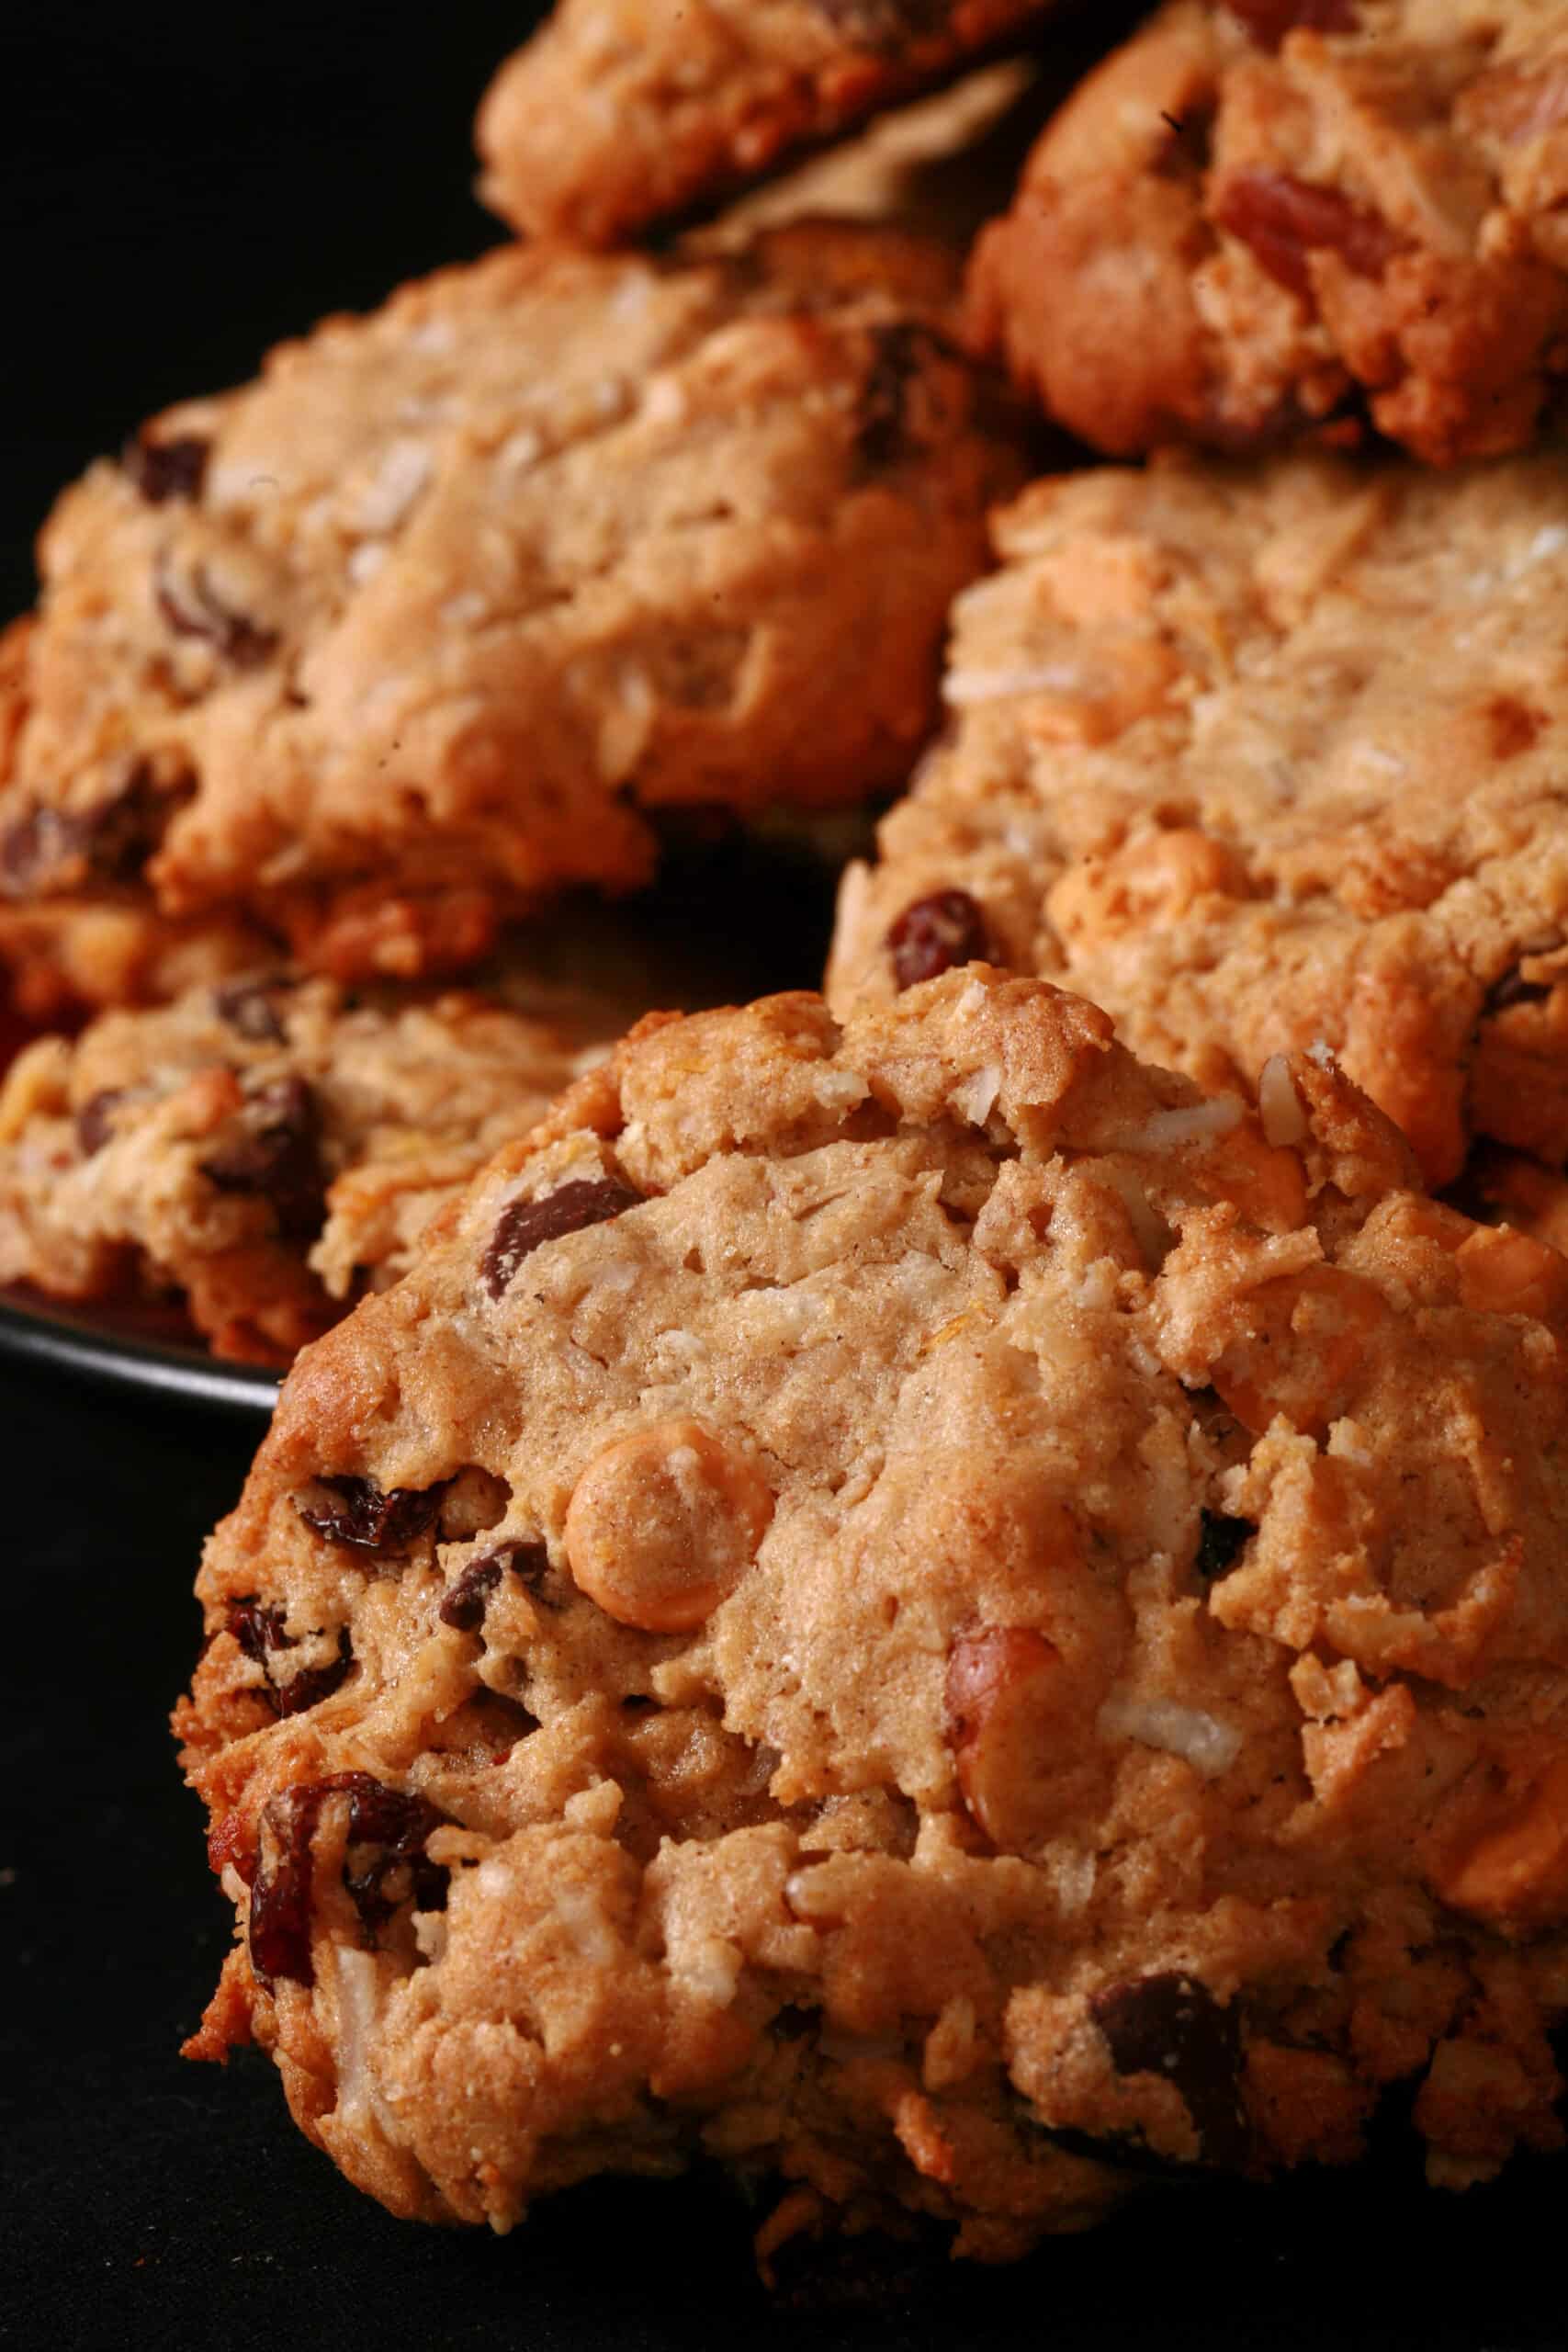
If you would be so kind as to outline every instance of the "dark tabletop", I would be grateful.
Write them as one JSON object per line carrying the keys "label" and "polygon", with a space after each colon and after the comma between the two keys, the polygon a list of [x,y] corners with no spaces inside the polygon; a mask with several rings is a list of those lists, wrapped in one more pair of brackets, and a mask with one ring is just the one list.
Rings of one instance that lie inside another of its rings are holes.
{"label": "dark tabletop", "polygon": [[[242,1419],[178,1401],[150,1402],[0,1356],[0,1456],[6,1614],[0,1699],[0,2340],[60,2346],[225,2346],[225,2352],[527,2345],[533,2352],[850,2343],[875,2352],[951,2352],[953,2346],[1158,2346],[1160,2352],[1559,2352],[1568,2340],[1561,2243],[1568,2160],[1522,2162],[1501,2185],[1458,2199],[1426,2195],[1396,2122],[1370,2170],[1274,2191],[1183,2189],[1002,2274],[905,2256],[795,2277],[782,2308],[762,2301],[748,2260],[749,2217],[716,2180],[576,2191],[503,2241],[400,2225],[345,2185],[292,2128],[269,2064],[245,2052],[222,2072],[180,2060],[229,1942],[229,1907],[207,1876],[197,1804],[181,1787],[164,1723],[199,1639],[190,1588],[202,1535],[236,1495],[258,1430]],[[467,0],[448,12],[401,12],[361,0],[276,0],[220,14],[11,3],[0,10],[0,210],[9,233],[0,360],[0,619],[30,595],[28,540],[59,484],[159,404],[249,375],[265,345],[329,309],[372,304],[400,278],[484,247],[498,233],[470,202],[468,118],[488,72],[536,13],[523,0]]]}

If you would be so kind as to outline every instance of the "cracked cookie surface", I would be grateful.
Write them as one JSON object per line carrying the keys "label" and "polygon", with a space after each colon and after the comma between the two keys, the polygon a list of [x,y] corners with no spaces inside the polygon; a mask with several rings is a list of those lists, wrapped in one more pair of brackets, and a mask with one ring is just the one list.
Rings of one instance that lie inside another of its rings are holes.
{"label": "cracked cookie surface", "polygon": [[998,2259],[1094,2218],[1150,2176],[1349,2159],[1383,2087],[1408,2084],[1434,2177],[1458,2185],[1561,2137],[1548,2031],[1568,2003],[1568,1600],[1562,1585],[1568,1261],[1428,1201],[1400,1137],[1325,1057],[1271,1063],[1257,1112],[1133,1061],[1092,1005],[977,965],[837,1024],[811,995],[642,1026],[445,1214],[400,1285],[364,1303],[296,1368],[238,1509],[210,1540],[199,1580],[209,1643],[177,1723],[241,1932],[194,2054],[254,2037],[275,2055],[297,2120],[353,2179],[400,2214],[512,2225],[536,2194],[604,2169],[663,2173],[704,2154],[791,2188],[761,2237],[917,2211],[957,2224],[960,2251]]}
{"label": "cracked cookie surface", "polygon": [[1089,81],[1038,143],[1010,213],[982,235],[970,285],[976,331],[1074,432],[1114,456],[1190,439],[1235,452],[1361,414],[1426,460],[1439,464],[1526,447],[1568,373],[1568,28],[1555,0],[1244,0],[1232,6],[1179,0]]}
{"label": "cracked cookie surface", "polygon": [[804,146],[831,138],[964,65],[1003,36],[1024,32],[1050,14],[1050,0],[698,0],[675,11],[655,0],[560,0],[545,26],[497,72],[476,122],[484,199],[524,232],[592,245],[615,243],[655,220],[750,181]]}
{"label": "cracked cookie surface", "polygon": [[700,803],[735,812],[849,801],[897,780],[932,717],[945,604],[983,560],[985,504],[1018,474],[973,371],[944,338],[953,265],[937,246],[876,228],[798,224],[707,260],[604,259],[511,248],[402,291],[371,318],[333,321],[275,353],[256,385],[167,412],[61,500],[40,539],[41,609],[0,647],[0,892],[20,907],[146,883],[163,918],[241,914],[279,930],[318,970],[406,978],[477,962],[499,923],[576,883],[625,890],[649,877],[668,813]]}
{"label": "cracked cookie surface", "polygon": [[1171,457],[1141,472],[1105,469],[1035,484],[997,521],[1000,571],[957,601],[946,682],[949,726],[879,831],[880,862],[851,867],[842,891],[829,992],[836,1002],[890,996],[902,983],[976,954],[1059,980],[1109,1008],[1133,1048],[1215,1087],[1249,1085],[1269,1054],[1326,1041],[1356,1080],[1405,1129],[1433,1184],[1452,1181],[1478,1136],[1559,1162],[1568,1157],[1568,466],[1544,454],[1438,477],[1404,463],[1363,467],[1307,455],[1235,468]]}
{"label": "cracked cookie surface", "polygon": [[558,989],[549,1023],[458,990],[419,998],[383,988],[359,1002],[333,983],[263,970],[190,989],[165,1008],[107,1012],[73,1040],[50,1035],[23,1047],[0,1087],[0,1278],[75,1301],[173,1294],[219,1355],[280,1364],[342,1314],[351,1298],[400,1274],[424,1224],[504,1138],[524,1130],[593,1053],[569,1026]]}

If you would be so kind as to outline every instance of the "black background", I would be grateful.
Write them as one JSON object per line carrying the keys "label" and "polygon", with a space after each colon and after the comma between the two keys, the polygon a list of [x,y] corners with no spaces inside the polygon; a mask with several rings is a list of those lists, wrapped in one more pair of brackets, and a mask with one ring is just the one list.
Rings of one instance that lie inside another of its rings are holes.
{"label": "black background", "polygon": [[[270,2066],[252,2053],[221,2073],[179,2061],[227,1947],[227,1907],[206,1876],[197,1807],[179,1786],[164,1723],[198,1639],[189,1589],[202,1534],[236,1494],[257,1431],[224,1414],[141,1402],[0,1362],[4,1689],[0,1690],[0,2174],[6,2181],[0,2337],[21,2345],[249,2347],[511,2346],[557,2352],[844,2342],[888,2352],[976,2345],[1160,2347],[1160,2352],[1541,2352],[1568,2344],[1568,2159],[1520,2163],[1503,2184],[1457,2200],[1425,2194],[1397,2125],[1370,2170],[1272,2190],[1184,2189],[1005,2274],[897,2261],[882,2276],[876,2310],[852,2308],[852,2278],[807,2278],[795,2302],[767,2306],[750,2273],[747,2217],[716,2182],[591,2188],[557,2202],[506,2242],[399,2225],[345,2186],[289,2126]],[[20,609],[31,593],[29,542],[57,485],[164,402],[245,377],[269,344],[333,309],[370,305],[404,277],[480,250],[500,233],[471,201],[468,123],[479,89],[533,12],[481,0],[408,16],[353,0],[279,4],[210,19],[85,6],[0,13],[0,211],[7,234],[0,362],[0,609]]]}

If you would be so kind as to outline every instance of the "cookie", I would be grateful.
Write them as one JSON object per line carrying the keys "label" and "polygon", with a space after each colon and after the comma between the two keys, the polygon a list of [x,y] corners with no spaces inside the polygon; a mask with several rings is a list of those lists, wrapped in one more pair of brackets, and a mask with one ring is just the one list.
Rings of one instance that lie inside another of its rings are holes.
{"label": "cookie", "polygon": [[953,263],[939,247],[873,228],[796,226],[728,256],[677,262],[507,249],[404,291],[370,319],[334,321],[274,356],[258,385],[168,412],[62,499],[41,538],[41,613],[16,647],[0,810],[0,877],[20,903],[143,883],[166,918],[237,914],[282,933],[312,967],[343,979],[469,966],[488,950],[497,924],[576,883],[626,890],[652,873],[661,824],[684,808],[841,803],[895,782],[932,718],[945,603],[983,560],[985,503],[1017,470],[978,379],[942,336]]}
{"label": "cookie", "polygon": [[1021,35],[1051,13],[1049,0],[698,0],[673,12],[655,0],[560,0],[543,28],[499,69],[476,120],[483,200],[525,232],[593,246],[615,243],[649,224],[754,179],[804,146],[830,139],[964,65],[998,40]]}
{"label": "cookie", "polygon": [[1141,472],[1109,469],[1034,484],[997,523],[1000,572],[958,599],[948,662],[949,728],[880,830],[880,863],[846,873],[829,985],[835,1003],[890,997],[900,985],[976,955],[1057,979],[1111,1009],[1133,1048],[1217,1089],[1248,1084],[1269,1054],[1327,1042],[1354,1080],[1404,1128],[1434,1185],[1455,1178],[1476,1135],[1561,1163],[1568,1149],[1568,464],[1548,454],[1440,477],[1398,462],[1368,468],[1306,454],[1234,467],[1171,457]]}
{"label": "cookie", "polygon": [[975,966],[838,1024],[810,994],[642,1026],[525,1142],[505,1148],[442,1216],[400,1284],[364,1303],[296,1367],[238,1508],[209,1543],[199,1582],[209,1642],[177,1724],[241,1932],[193,2055],[255,2038],[276,2060],[295,2118],[351,2178],[400,2214],[512,2226],[537,2194],[602,2170],[665,2174],[702,2154],[789,2190],[761,2239],[921,2212],[957,2225],[957,2250],[995,2260],[1097,2217],[1143,2181],[1349,2159],[1385,2087],[1408,2087],[1434,2178],[1459,2185],[1562,2137],[1548,2031],[1568,2005],[1568,1595],[1560,1566],[1568,1490],[1568,1260],[1429,1201],[1400,1137],[1322,1056],[1270,1062],[1258,1111],[1134,1061],[1098,1009],[1040,982]]}
{"label": "cookie", "polygon": [[559,989],[548,992],[548,1020],[458,991],[422,998],[389,991],[359,1002],[332,982],[263,972],[191,989],[166,1008],[105,1013],[73,1041],[51,1035],[23,1047],[0,1088],[0,1278],[74,1301],[173,1294],[218,1355],[279,1364],[339,1317],[355,1295],[397,1278],[424,1223],[504,1138],[525,1129],[592,1057],[592,1019],[569,1025]]}
{"label": "cookie", "polygon": [[1124,456],[1182,439],[1235,453],[1310,430],[1358,431],[1362,418],[1434,465],[1526,447],[1568,374],[1568,20],[1553,0],[1177,0],[1081,88],[1035,149],[1011,209],[978,243],[970,283],[974,330],[1061,421],[1100,450]]}

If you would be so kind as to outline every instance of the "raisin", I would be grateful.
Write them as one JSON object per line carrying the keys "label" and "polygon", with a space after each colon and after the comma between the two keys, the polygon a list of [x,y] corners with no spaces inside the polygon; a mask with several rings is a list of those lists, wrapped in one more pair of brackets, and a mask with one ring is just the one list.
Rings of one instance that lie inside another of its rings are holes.
{"label": "raisin", "polygon": [[426,1489],[396,1488],[384,1492],[373,1478],[351,1475],[318,1476],[306,1492],[295,1498],[295,1508],[306,1523],[333,1541],[366,1550],[386,1552],[400,1550],[429,1528],[439,1509],[446,1481]]}
{"label": "raisin", "polygon": [[290,1789],[269,1802],[261,1815],[260,1855],[250,1904],[249,1943],[253,1968],[265,1986],[285,1977],[309,1987],[315,1982],[310,1939],[313,1871],[311,1845],[323,1804],[332,1794],[345,1794],[350,1802],[343,1881],[371,1936],[403,1900],[423,1910],[445,1908],[448,1872],[427,1860],[423,1851],[432,1831],[448,1819],[426,1800],[394,1791],[365,1773],[347,1772]]}
{"label": "raisin", "polygon": [[194,567],[186,579],[178,580],[161,559],[154,571],[154,594],[159,611],[175,634],[200,639],[236,668],[255,667],[267,659],[278,643],[278,633],[263,628],[224,604],[200,564]]}
{"label": "raisin", "polygon": [[276,1000],[292,985],[280,978],[238,981],[214,990],[214,1011],[242,1037],[252,1043],[285,1043],[287,1034]]}
{"label": "raisin", "polygon": [[121,465],[141,497],[154,505],[175,498],[195,500],[201,496],[211,444],[197,435],[177,435],[162,442],[133,435],[121,452]]}
{"label": "raisin", "polygon": [[487,1599],[507,1571],[515,1574],[540,1605],[552,1610],[560,1605],[544,1590],[551,1568],[546,1544],[533,1540],[506,1545],[468,1564],[440,1604],[437,1613],[441,1622],[459,1631],[474,1632],[482,1624]]}
{"label": "raisin", "polygon": [[220,1190],[263,1196],[271,1207],[280,1234],[301,1235],[318,1231],[323,1219],[326,1180],[321,1151],[319,1111],[310,1088],[293,1073],[260,1088],[248,1101],[242,1116],[243,1134],[214,1156],[198,1163],[203,1175]]}
{"label": "raisin", "polygon": [[1546,1001],[1551,992],[1549,987],[1525,980],[1516,967],[1502,975],[1486,991],[1483,1004],[1483,1018],[1488,1018],[1518,1005],[1536,1004]]}
{"label": "raisin", "polygon": [[280,1681],[272,1675],[271,1658],[277,1651],[298,1647],[297,1640],[286,1633],[282,1610],[250,1600],[236,1604],[230,1611],[228,1627],[243,1652],[262,1668],[266,1681],[268,1700],[279,1718],[287,1718],[310,1709],[340,1689],[354,1660],[346,1627],[339,1631],[337,1658],[326,1666],[300,1670]]}
{"label": "raisin", "polygon": [[119,881],[134,876],[159,842],[173,795],[157,789],[150,767],[139,762],[114,794],[82,810],[39,807],[11,824],[0,837],[0,885],[9,895],[35,895],[46,889],[70,888],[85,876],[99,881]]}
{"label": "raisin", "polygon": [[639,1203],[641,1196],[618,1182],[606,1180],[572,1182],[542,1199],[515,1201],[503,1211],[483,1258],[481,1272],[485,1287],[491,1298],[499,1299],[508,1288],[523,1261],[536,1248],[550,1240],[616,1217]]}
{"label": "raisin", "polygon": [[1203,1508],[1201,1513],[1201,1530],[1195,1562],[1196,1573],[1209,1580],[1223,1577],[1234,1564],[1249,1539],[1258,1532],[1256,1523],[1241,1517],[1221,1514]]}
{"label": "raisin", "polygon": [[1351,32],[1357,28],[1358,19],[1354,0],[1226,0],[1231,11],[1259,47],[1277,49],[1290,30],[1301,28],[1325,32]]}
{"label": "raisin", "polygon": [[92,1158],[105,1146],[113,1131],[113,1123],[108,1114],[125,1097],[125,1090],[114,1088],[98,1089],[75,1114],[75,1130],[79,1147],[85,1158]]}
{"label": "raisin", "polygon": [[1303,300],[1312,293],[1307,254],[1317,248],[1337,251],[1352,271],[1368,277],[1380,277],[1403,243],[1379,215],[1340,193],[1283,175],[1258,172],[1235,174],[1221,189],[1214,211],[1220,225],[1248,245],[1263,270]]}
{"label": "raisin", "polygon": [[902,990],[973,960],[995,960],[983,910],[968,893],[953,888],[931,894],[908,906],[889,929],[886,943],[892,956],[897,988]]}
{"label": "raisin", "polygon": [[942,347],[939,338],[929,329],[908,323],[892,323],[870,330],[874,356],[860,396],[854,451],[859,467],[868,475],[888,470],[908,458],[917,437],[912,429],[911,389]]}
{"label": "raisin", "polygon": [[1111,1987],[1090,2002],[1091,2014],[1109,2048],[1113,2066],[1122,2076],[1150,2072],[1169,2081],[1186,2105],[1206,2160],[1224,2165],[1243,2165],[1250,2150],[1250,2133],[1239,2092],[1243,2053],[1239,2019],[1235,2007],[1223,2008],[1204,1983],[1181,1972],[1167,1972]]}

